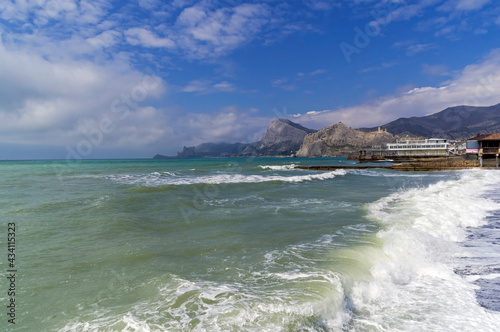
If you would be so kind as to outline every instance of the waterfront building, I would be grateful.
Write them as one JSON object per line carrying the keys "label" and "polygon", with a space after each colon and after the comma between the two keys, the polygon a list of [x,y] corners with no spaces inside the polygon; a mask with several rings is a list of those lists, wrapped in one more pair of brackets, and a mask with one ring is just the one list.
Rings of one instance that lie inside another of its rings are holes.
{"label": "waterfront building", "polygon": [[449,144],[446,139],[437,138],[421,139],[408,138],[406,139],[400,139],[395,142],[397,143],[388,143],[387,145],[388,155],[407,156],[446,156],[448,153]]}
{"label": "waterfront building", "polygon": [[480,166],[493,166],[493,163],[496,167],[500,167],[500,133],[496,133],[492,134],[487,134],[479,135],[468,140],[467,143],[467,153],[477,154],[480,161]]}

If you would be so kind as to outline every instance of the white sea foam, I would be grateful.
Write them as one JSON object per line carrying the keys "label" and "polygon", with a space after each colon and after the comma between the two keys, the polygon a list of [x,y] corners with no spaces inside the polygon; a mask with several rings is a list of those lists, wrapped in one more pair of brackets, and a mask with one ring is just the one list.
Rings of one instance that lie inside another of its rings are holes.
{"label": "white sea foam", "polygon": [[272,182],[272,181],[294,183],[317,180],[327,180],[335,178],[337,176],[346,174],[345,170],[335,170],[337,171],[315,173],[311,174],[290,176],[274,175],[249,175],[224,173],[198,177],[188,176],[184,177],[171,174],[166,174],[169,172],[160,173],[156,172],[148,174],[132,175],[129,174],[108,176],[108,178],[119,183],[129,184],[153,187],[168,185],[179,185],[200,184],[204,183],[209,184],[253,183]]}
{"label": "white sea foam", "polygon": [[355,282],[350,293],[350,299],[355,309],[351,325],[353,331],[374,329],[384,331],[402,330],[421,331],[497,331],[500,324],[500,313],[487,310],[479,305],[475,297],[475,286],[453,271],[459,257],[466,249],[459,244],[466,240],[466,227],[478,227],[485,224],[487,215],[492,211],[500,208],[499,204],[482,197],[487,187],[500,184],[500,174],[485,171],[479,172],[470,171],[463,173],[458,181],[442,181],[428,187],[398,192],[369,205],[370,217],[383,225],[385,229],[377,234],[383,242],[382,253],[373,263],[369,279]]}
{"label": "white sea foam", "polygon": [[[319,284],[325,292],[315,301],[303,296],[304,289],[286,289],[266,288],[256,284],[221,284],[205,281],[191,281],[176,277],[172,282],[159,290],[160,296],[156,299],[139,303],[123,315],[107,315],[103,312],[94,314],[99,317],[87,322],[75,322],[69,323],[59,331],[86,331],[119,330],[132,332],[159,331],[235,331],[239,330],[250,331],[282,331],[285,325],[293,330],[312,331],[320,327],[340,329],[345,319],[336,313],[343,313],[343,293],[340,280],[336,275],[325,276],[313,273],[302,277],[281,280],[290,283],[301,283],[303,278],[309,279],[309,283]],[[276,285],[276,275],[259,275],[259,280]],[[306,321],[311,317],[317,317],[315,321]]]}
{"label": "white sea foam", "polygon": [[260,168],[267,170],[276,170],[280,171],[285,170],[293,170],[298,165],[294,164],[289,164],[291,165],[259,165]]}
{"label": "white sea foam", "polygon": [[349,169],[346,171],[348,175],[349,174],[365,176],[376,177],[395,177],[416,178],[427,177],[430,175],[425,173],[415,174],[405,172],[395,171],[383,169]]}

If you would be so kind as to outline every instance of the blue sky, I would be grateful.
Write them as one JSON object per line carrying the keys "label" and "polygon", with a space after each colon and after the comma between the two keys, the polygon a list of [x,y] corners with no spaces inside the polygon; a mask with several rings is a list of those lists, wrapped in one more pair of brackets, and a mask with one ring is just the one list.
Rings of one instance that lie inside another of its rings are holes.
{"label": "blue sky", "polygon": [[183,147],[208,142],[250,142],[260,140],[272,118],[284,117],[308,127],[319,129],[340,121],[352,127],[375,126],[403,117],[428,115],[454,105],[492,105],[500,102],[500,8],[494,0],[362,0],[226,1],[152,0],[123,1],[25,0],[0,2],[0,159],[152,157],[155,153],[174,154]]}

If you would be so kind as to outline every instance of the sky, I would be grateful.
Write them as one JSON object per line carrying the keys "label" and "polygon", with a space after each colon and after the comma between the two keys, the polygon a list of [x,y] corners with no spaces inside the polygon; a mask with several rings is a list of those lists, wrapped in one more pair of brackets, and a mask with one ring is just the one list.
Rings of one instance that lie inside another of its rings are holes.
{"label": "sky", "polygon": [[174,155],[184,147],[207,142],[252,142],[260,140],[270,122],[276,118],[286,118],[312,129],[320,129],[340,121],[353,128],[378,126],[401,117],[424,116],[457,105],[487,106],[500,103],[500,7],[497,0],[297,0],[285,1],[263,0],[248,1],[238,0],[174,1],[144,0],[127,1],[25,0],[14,1],[2,0],[0,6],[0,159],[56,159],[149,158],[157,154]]}

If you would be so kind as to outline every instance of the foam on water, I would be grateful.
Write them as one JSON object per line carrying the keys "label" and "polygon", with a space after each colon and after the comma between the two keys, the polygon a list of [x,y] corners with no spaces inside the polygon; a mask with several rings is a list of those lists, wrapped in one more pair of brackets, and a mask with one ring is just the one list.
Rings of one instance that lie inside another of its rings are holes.
{"label": "foam on water", "polygon": [[348,169],[346,174],[359,175],[373,177],[394,177],[415,178],[419,178],[431,176],[439,176],[439,174],[432,174],[434,175],[425,174],[398,172],[382,169]]}
{"label": "foam on water", "polygon": [[280,171],[293,170],[298,165],[294,164],[289,164],[291,165],[259,165],[260,168],[266,170],[276,170]]}
{"label": "foam on water", "polygon": [[[60,332],[113,330],[142,332],[147,331],[276,331],[287,330],[316,331],[335,326],[341,328],[344,317],[337,314],[344,311],[342,300],[343,296],[341,283],[336,275],[325,275],[321,273],[313,273],[301,275],[297,278],[270,274],[247,274],[248,279],[254,278],[258,283],[250,281],[246,283],[222,284],[204,281],[190,281],[174,276],[172,281],[159,290],[161,296],[155,300],[142,302],[131,308],[126,313],[109,315],[105,312],[97,312],[93,315],[99,317],[86,322],[69,322]],[[304,289],[299,287],[287,289],[279,288],[284,281],[290,285],[308,283],[322,287],[322,294],[311,294],[304,296]],[[261,285],[266,282],[267,287]]]}
{"label": "foam on water", "polygon": [[[342,234],[327,234],[312,243],[301,243],[288,246],[286,248],[265,253],[261,259],[263,266],[255,270],[251,267],[237,271],[238,276],[235,281],[223,283],[205,280],[190,280],[174,275],[159,288],[159,295],[127,309],[123,314],[110,314],[107,310],[92,314],[96,317],[85,322],[70,322],[61,331],[95,331],[121,329],[126,327],[125,331],[317,331],[340,330],[350,316],[344,300],[345,295],[342,277],[338,272],[312,267],[310,263],[316,260],[314,250],[326,254],[337,245],[337,240]],[[228,269],[235,269],[229,265]],[[121,311],[117,308],[113,312]]]}
{"label": "foam on water", "polygon": [[247,175],[235,173],[235,174],[224,173],[205,176],[179,176],[166,172],[161,173],[157,172],[146,174],[130,175],[132,174],[113,175],[107,176],[107,178],[119,183],[144,186],[153,187],[169,185],[211,184],[257,183],[268,182],[274,181],[293,183],[297,183],[306,181],[334,179],[337,176],[345,175],[347,173],[343,170],[336,170],[336,171],[316,173],[312,174],[287,176],[279,175],[263,175],[251,174]]}
{"label": "foam on water", "polygon": [[[460,263],[456,270],[456,272],[464,276],[469,281],[480,287],[476,291],[478,302],[483,306],[491,310],[500,311],[500,272],[500,211],[496,211],[487,218],[488,223],[480,228],[469,229],[467,241],[465,242],[466,250],[460,258]],[[497,186],[492,190],[488,191],[486,196],[500,204],[500,194]]]}
{"label": "foam on water", "polygon": [[442,181],[425,188],[419,188],[396,193],[382,199],[368,206],[369,217],[383,225],[384,229],[377,234],[383,240],[382,255],[374,263],[366,280],[356,281],[353,285],[349,298],[352,306],[352,318],[348,330],[359,331],[381,330],[386,331],[398,330],[413,331],[497,331],[500,325],[500,313],[487,310],[478,304],[475,294],[477,287],[453,271],[459,262],[456,257],[463,255],[466,248],[461,245],[467,238],[467,227],[479,227],[486,224],[486,218],[491,212],[500,208],[498,203],[483,197],[486,188],[500,184],[500,173],[479,171],[464,172],[457,181]]}

